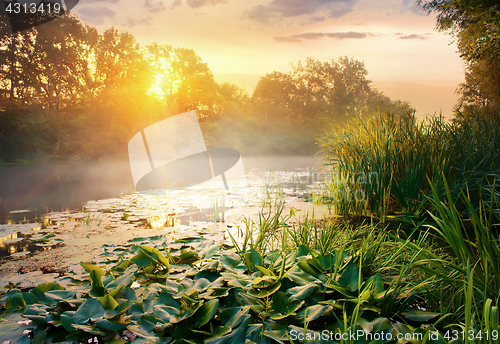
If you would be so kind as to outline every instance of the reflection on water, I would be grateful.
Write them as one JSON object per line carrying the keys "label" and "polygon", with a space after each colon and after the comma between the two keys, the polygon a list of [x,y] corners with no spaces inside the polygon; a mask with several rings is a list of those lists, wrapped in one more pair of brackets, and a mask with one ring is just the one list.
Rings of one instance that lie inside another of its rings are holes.
{"label": "reflection on water", "polygon": [[[187,226],[197,222],[212,222],[223,221],[225,211],[232,207],[238,208],[244,205],[249,196],[248,192],[240,198],[235,198],[224,205],[224,199],[198,190],[187,192],[181,190],[176,192],[176,197],[168,193],[166,197],[148,198],[143,195],[131,195],[133,188],[129,162],[102,162],[67,164],[25,165],[0,165],[0,257],[9,256],[13,257],[26,255],[35,250],[45,250],[61,244],[56,235],[58,231],[63,233],[77,226],[89,226],[96,225],[109,230],[121,226],[130,226],[131,229],[138,226],[160,229],[167,227]],[[256,181],[255,194],[251,197],[257,197],[259,193],[260,177],[270,170],[278,171],[302,169],[306,175],[316,166],[320,158],[312,159],[308,157],[269,157],[265,158],[242,158],[250,184]],[[287,187],[293,187],[297,197],[301,180],[282,178],[281,182]],[[97,199],[102,201],[90,201]],[[138,198],[140,204],[136,204]]]}
{"label": "reflection on water", "polygon": [[48,212],[70,209],[80,209],[88,200],[114,197],[131,192],[133,185],[128,162],[101,162],[53,164],[0,165],[0,223],[10,223],[31,222]]}
{"label": "reflection on water", "polygon": [[28,254],[34,250],[50,249],[50,245],[40,246],[40,242],[36,243],[35,241],[30,239],[41,231],[41,225],[36,223],[34,224],[1,225],[0,226],[0,257],[10,256],[14,257]]}

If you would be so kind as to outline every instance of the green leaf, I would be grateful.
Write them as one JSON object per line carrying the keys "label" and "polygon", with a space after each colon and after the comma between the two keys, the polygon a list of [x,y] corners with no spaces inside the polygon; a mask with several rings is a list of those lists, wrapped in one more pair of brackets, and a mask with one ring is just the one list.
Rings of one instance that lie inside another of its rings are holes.
{"label": "green leaf", "polygon": [[341,277],[338,282],[342,285],[344,280],[345,282],[344,286],[349,288],[352,291],[356,291],[359,287],[360,282],[363,280],[358,266],[353,264],[349,264],[342,274]]}
{"label": "green leaf", "polygon": [[222,254],[220,258],[220,265],[227,270],[234,273],[239,274],[243,273],[246,269],[245,265],[242,262],[239,256],[234,257],[234,256],[227,254]]}
{"label": "green leaf", "polygon": [[442,314],[440,313],[423,311],[414,309],[410,309],[401,313],[403,317],[404,317],[412,321],[419,322],[425,322],[430,320]]}
{"label": "green leaf", "polygon": [[258,298],[263,298],[267,297],[277,291],[281,286],[281,281],[277,280],[275,283],[266,288],[264,288],[258,291],[254,289],[251,289],[248,293]]}
{"label": "green leaf", "polygon": [[102,303],[102,304],[106,310],[114,310],[118,305],[117,301],[110,295],[108,294],[104,296],[97,299]]}
{"label": "green leaf", "polygon": [[285,277],[287,277],[295,283],[299,285],[307,285],[314,282],[318,281],[318,280],[309,274],[303,271],[288,271],[285,275]]}
{"label": "green leaf", "polygon": [[213,299],[209,301],[204,303],[196,312],[193,316],[191,320],[194,320],[193,326],[197,327],[201,327],[207,323],[213,318],[215,314],[218,309],[219,304],[219,300],[217,299]]}
{"label": "green leaf", "polygon": [[249,313],[250,307],[248,306],[241,307],[233,307],[222,310],[219,314],[217,318],[226,326],[228,326],[234,329],[244,320],[248,317],[250,317]]}
{"label": "green leaf", "polygon": [[112,281],[106,285],[106,288],[110,289],[112,288],[116,288],[120,286],[129,286],[133,281],[137,272],[138,268],[137,266],[132,265],[127,268],[116,280]]}
{"label": "green leaf", "polygon": [[319,270],[308,262],[304,260],[298,262],[298,266],[305,272],[317,278],[320,272]]}
{"label": "green leaf", "polygon": [[256,268],[261,272],[267,276],[270,276],[275,277],[276,275],[270,270],[260,266],[255,266],[255,268]]}
{"label": "green leaf", "polygon": [[81,266],[89,273],[90,273],[93,271],[94,271],[101,276],[104,276],[105,274],[103,270],[101,268],[89,263],[80,263]]}
{"label": "green leaf", "polygon": [[160,320],[164,322],[175,323],[179,322],[180,310],[177,308],[165,305],[155,305],[153,308],[153,314]]}
{"label": "green leaf", "polygon": [[45,342],[46,336],[48,329],[49,328],[45,328],[45,329],[38,333],[35,337],[32,342],[32,344],[44,344]]}
{"label": "green leaf", "polygon": [[74,322],[73,318],[75,314],[75,311],[66,311],[61,314],[60,319],[63,326],[68,332],[71,332],[73,329],[72,324],[73,326]]}
{"label": "green leaf", "polygon": [[9,297],[5,306],[6,310],[10,311],[14,311],[20,309],[22,309],[26,307],[26,303],[23,297],[22,293],[18,292]]}
{"label": "green leaf", "polygon": [[246,266],[252,270],[253,271],[254,270],[256,266],[261,266],[262,264],[262,259],[260,255],[256,250],[252,248],[248,251],[244,253],[244,257],[246,264]]}
{"label": "green leaf", "polygon": [[74,299],[76,297],[76,293],[72,291],[64,290],[53,290],[45,292],[45,297],[58,301]]}
{"label": "green leaf", "polygon": [[286,294],[290,295],[289,297],[289,301],[302,300],[306,298],[313,293],[313,292],[317,287],[318,289],[318,285],[314,283],[311,283],[306,285],[294,287],[287,290]]}
{"label": "green leaf", "polygon": [[301,319],[299,320],[304,320],[305,313],[307,317],[306,317],[305,321],[308,322],[312,321],[320,317],[326,312],[332,309],[332,307],[327,305],[321,305],[317,304],[319,305],[314,305],[306,308],[297,313],[296,318]]}
{"label": "green leaf", "polygon": [[270,317],[274,320],[279,320],[287,317],[291,315],[296,315],[295,311],[301,306],[303,302],[299,301],[290,301],[288,296],[284,292],[278,291],[273,295],[272,300],[272,307],[273,315]]}
{"label": "green leaf", "polygon": [[146,246],[139,245],[138,247],[150,255],[150,256],[153,255],[157,262],[162,265],[168,269],[170,264],[169,260],[158,250],[157,249]]}
{"label": "green leaf", "polygon": [[105,309],[103,305],[98,299],[90,298],[85,301],[78,309],[75,313],[73,317],[74,323],[80,325],[85,325],[90,319],[94,320],[100,317],[104,317]]}

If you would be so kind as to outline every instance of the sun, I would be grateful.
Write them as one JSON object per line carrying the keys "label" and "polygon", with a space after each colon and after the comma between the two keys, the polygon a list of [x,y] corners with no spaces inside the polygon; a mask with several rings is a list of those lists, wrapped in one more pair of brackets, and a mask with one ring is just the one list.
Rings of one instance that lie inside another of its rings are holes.
{"label": "sun", "polygon": [[163,98],[165,94],[166,93],[162,90],[161,85],[163,81],[163,76],[160,74],[156,74],[155,76],[155,80],[152,86],[149,88],[148,93],[156,96],[159,98]]}

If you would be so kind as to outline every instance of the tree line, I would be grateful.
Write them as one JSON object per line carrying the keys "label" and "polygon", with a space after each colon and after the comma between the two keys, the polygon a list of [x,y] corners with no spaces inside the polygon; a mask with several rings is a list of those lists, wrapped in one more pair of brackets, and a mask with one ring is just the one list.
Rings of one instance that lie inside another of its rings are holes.
{"label": "tree line", "polygon": [[421,9],[429,13],[437,13],[436,29],[449,32],[457,45],[458,50],[465,63],[465,82],[461,84],[457,90],[460,99],[454,109],[456,121],[467,121],[488,120],[500,125],[500,0],[416,0]]}
{"label": "tree line", "polygon": [[288,73],[276,71],[261,77],[252,95],[234,84],[216,82],[210,68],[193,50],[155,43],[143,46],[129,33],[110,28],[101,33],[73,16],[67,15],[42,25],[25,31],[7,34],[5,27],[1,28],[0,49],[0,161],[9,163],[26,161],[127,159],[127,143],[132,136],[145,127],[165,118],[191,110],[197,111],[208,147],[230,147],[248,155],[287,154],[314,154],[317,150],[315,143],[332,124],[341,124],[355,117],[372,117],[383,111],[402,112],[412,110],[408,103],[391,100],[372,86],[362,62],[346,57],[322,61],[311,58],[294,64]]}

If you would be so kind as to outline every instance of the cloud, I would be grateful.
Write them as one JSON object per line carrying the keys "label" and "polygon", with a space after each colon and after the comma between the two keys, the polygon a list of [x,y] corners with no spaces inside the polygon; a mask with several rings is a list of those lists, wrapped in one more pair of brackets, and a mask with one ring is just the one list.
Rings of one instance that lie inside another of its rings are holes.
{"label": "cloud", "polygon": [[139,25],[144,26],[150,26],[152,25],[151,20],[153,19],[149,16],[146,17],[141,19],[128,18],[124,25],[125,26],[132,28]]}
{"label": "cloud", "polygon": [[104,24],[106,18],[113,18],[116,16],[116,12],[106,7],[94,7],[90,8],[80,8],[77,13],[81,15],[82,20],[90,24],[99,25]]}
{"label": "cloud", "polygon": [[264,23],[266,23],[273,19],[279,20],[283,18],[295,17],[305,15],[314,15],[320,13],[331,18],[338,18],[343,16],[348,13],[353,11],[353,5],[359,0],[311,0],[307,1],[301,0],[272,0],[270,4],[266,6],[262,5],[257,5],[245,13],[244,16],[249,19]]}
{"label": "cloud", "polygon": [[404,35],[400,33],[396,33],[396,35],[400,36],[399,39],[412,39],[425,40],[429,39],[431,34],[426,34],[422,35],[416,34]]}
{"label": "cloud", "polygon": [[337,39],[361,39],[365,38],[369,36],[376,36],[372,33],[368,33],[356,32],[351,31],[349,32],[348,32],[326,33],[327,37]]}
{"label": "cloud", "polygon": [[182,5],[182,0],[176,0],[172,3],[171,8],[174,8]]}
{"label": "cloud", "polygon": [[144,5],[144,7],[148,9],[149,12],[153,12],[153,13],[165,11],[166,9],[166,7],[163,1],[158,1],[160,2],[155,3],[151,0],[145,0]]}
{"label": "cloud", "polygon": [[[198,8],[208,6],[215,6],[219,4],[225,4],[227,0],[186,0],[186,4],[190,6],[192,8]],[[182,5],[182,0],[175,0],[172,4],[171,8],[174,8]]]}
{"label": "cloud", "polygon": [[349,32],[342,32],[320,33],[305,33],[288,36],[274,37],[272,38],[278,42],[300,42],[304,40],[315,40],[324,38],[341,39],[339,40],[346,39],[364,39],[364,38],[376,36],[376,35],[372,33],[356,32],[351,31]]}

